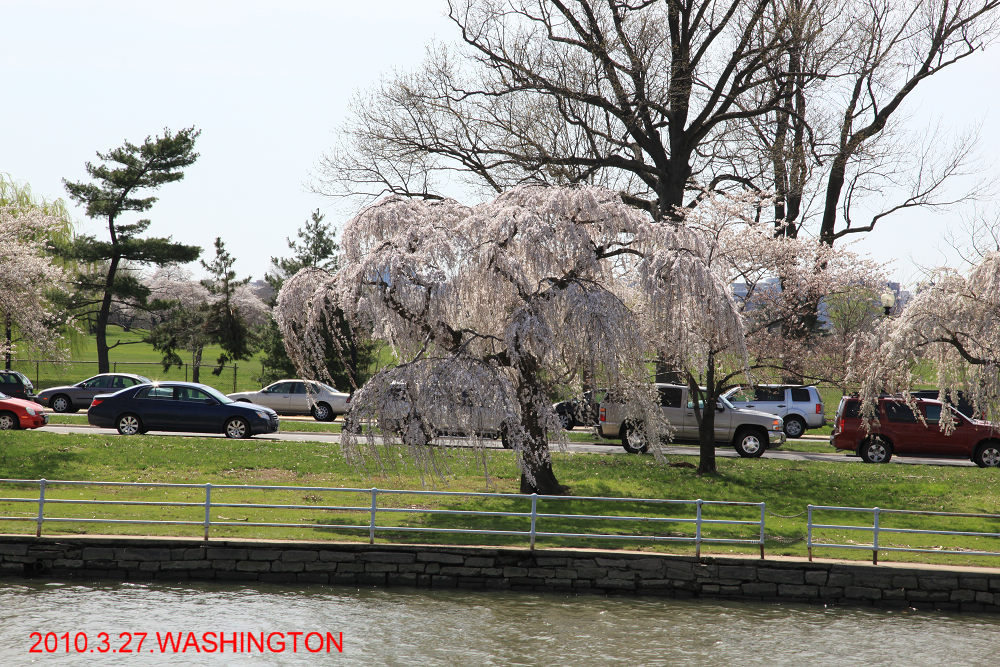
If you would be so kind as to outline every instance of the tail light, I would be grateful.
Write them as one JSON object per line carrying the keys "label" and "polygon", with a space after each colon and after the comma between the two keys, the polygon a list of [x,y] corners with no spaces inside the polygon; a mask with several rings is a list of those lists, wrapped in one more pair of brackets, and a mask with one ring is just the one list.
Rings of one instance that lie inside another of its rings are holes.
{"label": "tail light", "polygon": [[841,432],[843,432],[845,428],[845,418],[841,418],[839,422],[838,429]]}
{"label": "tail light", "polygon": [[600,408],[600,413],[599,420],[602,422],[606,422],[606,410],[605,406]]}
{"label": "tail light", "polygon": [[90,407],[95,407],[99,405],[103,402],[103,399],[95,399],[97,398],[93,399],[91,404]]}
{"label": "tail light", "polygon": [[823,412],[823,406],[820,402],[815,405],[815,413],[818,414],[822,414]]}

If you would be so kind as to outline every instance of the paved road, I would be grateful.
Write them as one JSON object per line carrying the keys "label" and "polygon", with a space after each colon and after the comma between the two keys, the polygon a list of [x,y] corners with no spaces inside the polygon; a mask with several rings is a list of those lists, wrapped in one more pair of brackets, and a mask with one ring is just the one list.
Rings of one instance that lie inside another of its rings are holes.
{"label": "paved road", "polygon": [[[764,453],[765,458],[801,461],[815,461],[861,463],[858,457],[835,452],[804,452],[773,450]],[[332,433],[290,432],[280,432],[274,434],[254,436],[254,440],[263,441],[318,442],[339,443],[341,435]],[[119,437],[116,430],[96,428],[87,425],[50,424],[38,430],[49,432],[70,434],[89,433],[105,434]],[[889,464],[924,464],[971,467],[975,465],[970,460],[914,457],[894,457]],[[617,445],[592,444],[570,442],[566,447],[566,451],[573,453],[625,454],[624,448]],[[699,452],[696,446],[670,445],[664,450],[667,455],[697,456]],[[732,447],[720,447],[715,451],[718,457],[732,458],[738,456]],[[453,438],[446,441],[453,446],[468,446],[468,440],[461,438]],[[178,433],[174,435],[204,437],[226,437],[221,434]],[[486,447],[501,449],[500,441],[486,441]],[[821,443],[825,438],[812,437],[807,439]]]}

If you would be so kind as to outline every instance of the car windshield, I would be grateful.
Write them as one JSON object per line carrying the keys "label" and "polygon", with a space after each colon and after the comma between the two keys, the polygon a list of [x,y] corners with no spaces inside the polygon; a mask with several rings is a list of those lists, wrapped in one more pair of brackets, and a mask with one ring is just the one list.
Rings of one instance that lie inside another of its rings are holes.
{"label": "car windshield", "polygon": [[318,385],[327,391],[333,393],[339,393],[338,390],[331,386],[323,383],[317,382]]}
{"label": "car windshield", "polygon": [[208,386],[203,385],[199,387],[203,390],[203,391],[211,396],[217,400],[222,404],[227,404],[234,403],[235,401],[219,391],[213,388]]}
{"label": "car windshield", "polygon": [[0,392],[0,400],[10,398],[9,396],[2,392]]}
{"label": "car windshield", "polygon": [[725,395],[719,396],[717,400],[725,406],[730,409],[735,409],[734,405],[731,403]]}

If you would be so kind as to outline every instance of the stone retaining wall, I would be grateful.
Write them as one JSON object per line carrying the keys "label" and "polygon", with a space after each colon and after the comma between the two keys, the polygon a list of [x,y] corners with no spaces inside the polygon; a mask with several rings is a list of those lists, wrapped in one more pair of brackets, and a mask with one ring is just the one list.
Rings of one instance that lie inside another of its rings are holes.
{"label": "stone retaining wall", "polygon": [[186,580],[324,584],[359,586],[400,586],[663,596],[668,597],[703,597],[972,611],[1000,612],[1000,570],[981,568],[948,568],[817,561],[720,557],[692,557],[630,552],[552,549],[536,550],[477,547],[449,547],[414,545],[372,545],[353,543],[275,542],[114,537],[54,537],[0,536],[0,576],[35,576],[53,579]]}

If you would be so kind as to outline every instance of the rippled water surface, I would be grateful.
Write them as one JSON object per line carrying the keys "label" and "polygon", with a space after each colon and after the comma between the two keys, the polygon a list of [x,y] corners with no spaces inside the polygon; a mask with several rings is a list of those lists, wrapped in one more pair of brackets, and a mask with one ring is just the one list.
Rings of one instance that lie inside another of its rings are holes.
{"label": "rippled water surface", "polygon": [[[910,665],[996,665],[1000,630],[1000,616],[752,603],[447,591],[193,584],[189,585],[52,583],[8,580],[0,584],[0,665],[41,664],[186,664],[561,665],[611,664],[728,665],[736,664],[829,665],[889,664]],[[228,645],[225,653],[159,651],[156,636],[191,632],[204,650],[204,633],[284,634],[285,650],[262,654],[258,650],[234,654]],[[342,636],[344,653],[292,652],[290,633],[314,631]],[[131,649],[136,647],[139,633],[147,633],[140,654],[99,654],[101,632],[108,633],[107,650],[122,647],[122,633],[132,633]],[[55,652],[30,653],[34,631],[59,642]],[[69,653],[61,635],[69,633]]]}

